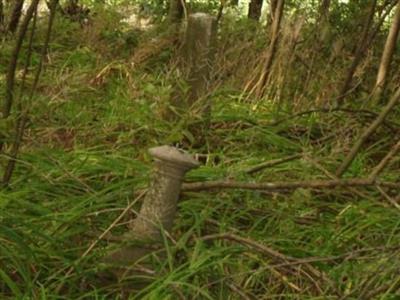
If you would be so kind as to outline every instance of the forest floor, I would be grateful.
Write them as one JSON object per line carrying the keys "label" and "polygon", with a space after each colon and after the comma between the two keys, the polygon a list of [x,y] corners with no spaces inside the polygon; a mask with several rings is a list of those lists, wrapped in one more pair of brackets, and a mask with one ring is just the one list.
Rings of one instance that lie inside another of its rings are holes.
{"label": "forest floor", "polygon": [[[168,122],[160,118],[175,85],[170,61],[175,53],[170,46],[140,65],[131,64],[132,58],[155,32],[143,33],[105,30],[114,20],[86,32],[77,25],[58,22],[51,44],[47,62],[39,86],[39,95],[32,104],[29,126],[10,187],[0,192],[0,299],[115,299],[122,297],[121,286],[129,287],[131,278],[127,277],[114,284],[96,284],[96,274],[102,266],[98,263],[109,247],[109,240],[98,238],[148,185],[152,162],[147,150],[158,145],[178,145],[191,153],[203,158],[203,165],[187,175],[186,182],[226,179],[248,182],[264,182],[331,179],[341,161],[361,131],[372,119],[368,116],[343,112],[305,114],[295,117],[270,101],[252,101],[243,99],[242,91],[229,82],[220,84],[211,95],[213,105],[209,131],[204,135],[202,144],[190,129],[202,122],[197,115],[189,112],[178,122]],[[400,260],[400,230],[399,207],[392,204],[374,187],[319,190],[299,189],[294,191],[276,192],[225,190],[182,193],[171,239],[166,241],[168,255],[148,272],[149,285],[130,297],[135,299],[398,299]],[[390,148],[392,140],[390,129],[383,127],[367,143],[345,176],[365,178]],[[251,174],[245,170],[260,163],[299,154],[297,158]],[[116,236],[125,232],[140,203],[136,204],[110,231]],[[381,177],[391,181],[398,178],[399,162],[397,158]],[[271,255],[270,249],[283,255]],[[2,74],[7,67],[1,63]],[[135,54],[129,49],[136,46]]]}

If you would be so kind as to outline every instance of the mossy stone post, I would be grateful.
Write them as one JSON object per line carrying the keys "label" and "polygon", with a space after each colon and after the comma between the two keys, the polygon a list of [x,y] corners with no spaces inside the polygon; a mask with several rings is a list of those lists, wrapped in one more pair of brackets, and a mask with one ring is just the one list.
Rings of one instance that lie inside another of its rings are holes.
{"label": "mossy stone post", "polygon": [[[189,16],[185,37],[184,46],[184,62],[187,72],[187,81],[189,85],[189,93],[187,99],[187,103],[189,107],[193,106],[197,101],[206,97],[210,90],[210,81],[214,62],[217,27],[217,22],[215,17],[205,13],[196,13]],[[202,103],[202,113],[209,113],[211,106],[210,99],[206,98],[204,103]]]}
{"label": "mossy stone post", "polygon": [[[168,121],[176,121],[180,115],[183,115],[190,110],[203,121],[203,125],[200,130],[208,130],[211,108],[211,101],[209,96],[210,90],[210,85],[215,55],[217,31],[217,18],[205,13],[195,13],[188,16],[186,27],[182,44],[182,50],[180,59],[178,76],[179,78],[171,96],[169,107],[162,111],[162,117]],[[184,89],[180,83],[181,78],[186,84]],[[204,135],[204,132],[197,132],[196,135]]]}
{"label": "mossy stone post", "polygon": [[173,147],[167,146],[161,146],[152,148],[148,151],[155,160],[153,173],[150,186],[137,217],[132,223],[131,230],[123,236],[123,240],[128,245],[110,254],[105,261],[116,266],[122,267],[131,265],[146,255],[163,246],[163,235],[162,231],[170,231],[173,225],[182,182],[185,174],[190,170],[199,166],[198,162],[188,154],[184,153]]}

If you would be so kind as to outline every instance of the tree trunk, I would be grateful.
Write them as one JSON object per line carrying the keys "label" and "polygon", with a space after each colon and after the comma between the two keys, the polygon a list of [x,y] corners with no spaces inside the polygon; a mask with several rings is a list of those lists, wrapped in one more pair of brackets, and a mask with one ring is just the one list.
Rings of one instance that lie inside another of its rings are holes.
{"label": "tree trunk", "polygon": [[277,0],[270,0],[269,11],[267,16],[267,20],[268,24],[272,24],[273,23],[274,15],[274,14],[276,10],[277,4]]}
{"label": "tree trunk", "polygon": [[319,9],[319,18],[321,22],[324,22],[328,20],[329,16],[329,12],[331,1],[332,0],[321,0],[320,6]]}
{"label": "tree trunk", "polygon": [[390,69],[390,66],[395,49],[397,40],[399,34],[400,26],[400,1],[398,1],[396,11],[394,17],[384,48],[379,68],[377,76],[376,82],[373,93],[373,103],[377,104],[381,97],[385,87],[387,75]]}
{"label": "tree trunk", "polygon": [[315,26],[316,41],[313,48],[314,50],[314,55],[318,53],[321,53],[322,50],[326,45],[327,38],[329,38],[331,30],[331,27],[329,21],[329,13],[331,2],[331,0],[320,0],[318,17],[317,18]]}
{"label": "tree trunk", "polygon": [[257,97],[262,96],[265,88],[266,83],[267,83],[269,78],[274,57],[275,57],[277,45],[278,45],[280,26],[283,14],[284,0],[278,0],[276,9],[274,13],[273,20],[272,29],[271,40],[267,54],[264,67],[259,81],[257,84]]}
{"label": "tree trunk", "polygon": [[4,9],[3,0],[0,0],[0,32],[2,31],[4,24]]}
{"label": "tree trunk", "polygon": [[169,11],[168,18],[171,23],[176,23],[180,22],[183,16],[185,7],[184,8],[185,2],[185,0],[170,0],[169,5]]}
{"label": "tree trunk", "polygon": [[372,0],[369,11],[361,38],[358,44],[354,58],[344,81],[337,100],[337,105],[340,106],[343,102],[345,97],[346,97],[349,90],[356,70],[362,60],[364,53],[368,46],[368,39],[371,27],[372,27],[377,1],[378,0]]}
{"label": "tree trunk", "polygon": [[14,33],[16,32],[19,22],[22,13],[23,3],[24,5],[24,0],[16,0],[14,5],[13,8],[11,16],[7,29],[9,32]]}
{"label": "tree trunk", "polygon": [[248,18],[251,19],[258,21],[260,20],[262,10],[263,0],[251,0],[251,1],[249,4],[248,14]]}
{"label": "tree trunk", "polygon": [[222,17],[224,8],[226,4],[226,1],[225,0],[221,0],[220,3],[217,14],[217,15],[216,19],[217,25]]}
{"label": "tree trunk", "polygon": [[38,6],[39,0],[33,0],[30,5],[23,20],[19,31],[16,39],[16,43],[11,56],[6,77],[6,90],[4,100],[3,114],[3,118],[7,118],[10,114],[14,96],[15,75],[19,56],[22,47],[23,41],[27,31],[30,22]]}
{"label": "tree trunk", "polygon": [[[3,175],[3,179],[2,183],[3,187],[7,187],[9,184],[14,171],[27,123],[29,114],[31,108],[30,105],[36,91],[46,55],[54,22],[56,10],[59,0],[52,0],[49,18],[44,42],[41,53],[41,57],[34,76],[33,83],[28,96],[27,102],[23,108],[21,103],[19,103],[19,115],[16,120],[16,127],[15,138],[10,150],[10,153],[8,153],[9,159]],[[32,18],[34,18],[34,26],[36,26],[37,15],[37,11],[40,0],[33,0],[30,5],[22,22],[19,34],[24,31]],[[32,38],[30,38],[29,47],[32,51]],[[26,62],[25,66],[25,70],[27,70],[29,62]],[[32,27],[32,34],[34,34],[35,27]],[[21,88],[21,94],[23,91]]]}

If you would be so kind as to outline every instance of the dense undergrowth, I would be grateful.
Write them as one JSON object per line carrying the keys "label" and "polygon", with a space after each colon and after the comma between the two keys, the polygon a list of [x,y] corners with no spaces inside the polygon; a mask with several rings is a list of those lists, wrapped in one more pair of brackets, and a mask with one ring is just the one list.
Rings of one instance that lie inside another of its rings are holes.
{"label": "dense undergrowth", "polygon": [[[97,275],[102,266],[99,262],[112,242],[106,239],[96,240],[147,186],[151,162],[147,149],[153,146],[168,144],[181,146],[191,153],[205,156],[204,165],[188,174],[187,182],[229,178],[248,182],[330,178],[360,132],[374,118],[369,114],[345,111],[325,111],[294,116],[297,112],[310,109],[332,98],[338,73],[346,67],[345,58],[316,74],[306,74],[307,67],[297,60],[277,59],[271,93],[261,100],[251,99],[242,92],[251,68],[256,65],[265,43],[261,28],[226,16],[221,25],[214,90],[211,95],[213,105],[210,128],[203,144],[189,130],[201,121],[190,111],[178,122],[168,122],[160,118],[176,85],[175,62],[179,50],[171,45],[152,51],[152,40],[166,34],[156,27],[146,31],[132,30],[126,25],[114,26],[119,20],[119,14],[101,11],[86,28],[58,17],[37,95],[32,104],[29,126],[10,188],[0,191],[0,299],[116,299],[125,297],[136,288],[129,277],[113,283],[99,282]],[[374,188],[344,188],[318,191],[303,189],[285,193],[232,190],[182,193],[175,226],[167,245],[167,257],[148,270],[151,285],[130,294],[131,299],[398,299],[400,282],[399,242],[400,234],[399,208],[391,204]],[[388,151],[399,128],[392,115],[390,120],[370,139],[347,173],[347,177],[365,177]],[[249,167],[268,160],[287,156],[303,152],[301,158],[249,175],[244,171]],[[309,263],[278,262],[266,254],[264,246],[294,258],[315,258]],[[116,236],[126,231],[128,221],[140,205],[139,201],[126,216],[111,229]],[[382,178],[398,181],[398,158],[385,171]],[[331,56],[321,50],[322,55],[314,58],[316,65]],[[45,27],[41,25],[36,44],[39,48]],[[7,58],[11,50],[4,46],[0,55]],[[4,75],[6,59],[1,61],[0,68]],[[233,240],[227,233],[247,240]],[[34,65],[39,60],[37,52],[33,57]],[[356,97],[364,97],[362,87]],[[309,81],[302,91],[306,75]],[[146,50],[157,54],[146,56]],[[355,110],[361,102],[354,101]]]}

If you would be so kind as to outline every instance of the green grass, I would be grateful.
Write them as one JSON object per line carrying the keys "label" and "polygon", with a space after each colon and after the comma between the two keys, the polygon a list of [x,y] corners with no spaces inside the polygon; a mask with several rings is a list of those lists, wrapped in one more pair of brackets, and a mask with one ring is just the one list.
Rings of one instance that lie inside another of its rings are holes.
{"label": "green grass", "polygon": [[[135,69],[124,63],[126,53],[103,60],[99,49],[91,49],[81,41],[72,44],[64,33],[53,42],[50,61],[41,79],[41,87],[35,101],[29,127],[10,188],[0,191],[0,299],[121,299],[129,294],[131,299],[245,299],[244,295],[250,299],[339,299],[339,295],[348,295],[346,299],[398,299],[400,258],[397,250],[400,240],[399,211],[384,200],[375,189],[364,189],[362,196],[346,190],[312,191],[300,189],[290,193],[270,193],[234,190],[185,193],[181,198],[171,240],[166,238],[167,253],[165,259],[154,262],[147,287],[130,293],[123,290],[130,289],[137,278],[127,276],[118,282],[102,284],[95,275],[104,267],[99,262],[111,246],[106,240],[100,241],[85,257],[81,256],[132,200],[147,186],[151,169],[151,161],[146,149],[156,145],[180,143],[194,153],[207,153],[210,158],[205,165],[187,174],[187,181],[202,181],[228,178],[246,181],[267,181],[327,178],[312,161],[305,159],[295,160],[263,171],[251,176],[242,171],[248,167],[267,160],[304,152],[333,174],[345,152],[363,126],[354,119],[343,119],[343,115],[329,115],[317,114],[289,120],[276,126],[267,125],[282,116],[270,102],[256,104],[240,100],[240,91],[229,86],[219,88],[212,96],[214,103],[209,134],[205,144],[192,146],[189,130],[197,121],[188,113],[180,123],[169,123],[160,119],[160,112],[171,94],[173,82],[166,69]],[[304,266],[281,265],[255,248],[233,241],[220,239],[202,240],[205,235],[233,233],[295,258],[348,256],[330,260],[313,262],[312,266],[325,274],[329,280],[317,276]],[[354,162],[348,176],[366,176],[377,160],[372,156],[387,149],[390,140],[380,139],[371,142]],[[126,222],[135,215],[131,210],[111,232],[118,236],[127,230]],[[385,178],[397,180],[396,161],[384,174]],[[93,81],[102,69],[111,65],[115,67],[98,82]],[[333,139],[318,144],[318,133],[335,135]],[[345,122],[352,125],[351,130],[344,132]],[[100,49],[107,52],[106,44]]]}

